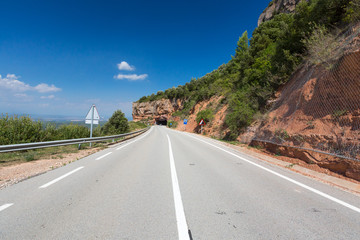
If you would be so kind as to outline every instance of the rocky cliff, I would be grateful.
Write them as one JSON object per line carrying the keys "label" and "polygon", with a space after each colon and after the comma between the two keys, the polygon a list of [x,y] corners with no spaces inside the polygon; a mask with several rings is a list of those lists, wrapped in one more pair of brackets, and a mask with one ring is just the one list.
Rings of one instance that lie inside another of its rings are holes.
{"label": "rocky cliff", "polygon": [[295,9],[296,5],[302,0],[273,0],[265,10],[263,11],[258,20],[258,26],[263,22],[267,21],[273,18],[276,14],[281,13],[291,13],[295,11]]}
{"label": "rocky cliff", "polygon": [[164,117],[168,119],[171,115],[173,113],[176,111],[181,110],[183,107],[183,100],[176,100],[162,99],[160,100],[140,103],[136,102],[133,103],[132,107],[133,111],[132,112],[133,120],[136,121],[148,121],[152,123],[153,122],[158,118],[164,118]]}

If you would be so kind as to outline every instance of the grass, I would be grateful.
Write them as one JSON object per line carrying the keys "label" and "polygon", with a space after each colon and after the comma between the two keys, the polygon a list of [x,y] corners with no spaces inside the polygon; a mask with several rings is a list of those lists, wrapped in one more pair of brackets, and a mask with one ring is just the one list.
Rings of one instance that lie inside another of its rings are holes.
{"label": "grass", "polygon": [[347,111],[348,110],[337,110],[333,112],[332,117],[334,120],[337,120],[342,116],[346,115]]}
{"label": "grass", "polygon": [[291,168],[295,166],[297,164],[293,163],[288,165],[287,164],[286,168]]}
{"label": "grass", "polygon": [[260,145],[250,145],[247,147],[252,148],[259,150],[264,149],[264,147]]}
{"label": "grass", "polygon": [[215,139],[222,142],[228,143],[233,145],[242,146],[247,145],[242,143],[241,143],[237,141],[229,140],[222,139],[220,138],[216,138],[215,136],[211,136],[211,138]]}
{"label": "grass", "polygon": [[27,162],[35,160],[35,154],[31,153],[26,154],[24,155],[25,159],[26,162],[27,160]]}
{"label": "grass", "polygon": [[313,121],[309,121],[305,124],[309,127],[306,128],[313,129],[315,128],[314,122],[313,124]]}
{"label": "grass", "polygon": [[131,132],[142,129],[146,128],[148,126],[143,122],[138,122],[130,121],[129,124],[129,132]]}
{"label": "grass", "polygon": [[50,158],[58,158],[62,159],[64,154],[72,153],[76,153],[80,150],[78,150],[78,145],[67,145],[69,146],[64,146],[45,148],[32,150],[12,152],[4,153],[0,153],[0,167],[7,166],[19,163],[28,162],[41,159]]}
{"label": "grass", "polygon": [[284,129],[278,129],[275,131],[275,135],[278,139],[283,140],[288,140],[290,137],[286,130]]}
{"label": "grass", "polygon": [[275,154],[275,156],[282,156],[282,155],[278,150]]}

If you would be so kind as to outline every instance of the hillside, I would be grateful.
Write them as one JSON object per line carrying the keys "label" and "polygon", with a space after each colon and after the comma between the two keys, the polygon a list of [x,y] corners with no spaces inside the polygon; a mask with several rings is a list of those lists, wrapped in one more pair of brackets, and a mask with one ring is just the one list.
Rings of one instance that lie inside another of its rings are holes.
{"label": "hillside", "polygon": [[[152,95],[143,97],[133,104],[133,119],[161,122],[165,119],[174,122],[173,126],[180,130],[184,130],[183,119],[190,119],[185,131],[198,132],[199,128],[197,121],[201,116],[208,123],[204,128],[204,133],[221,139],[234,140],[255,144],[260,144],[279,154],[296,157],[310,163],[315,163],[332,171],[360,180],[359,154],[360,150],[360,122],[359,118],[360,102],[356,96],[360,96],[359,39],[359,25],[360,1],[330,0],[297,1],[293,0],[276,0],[271,2],[259,18],[259,23],[250,40],[246,31],[240,37],[234,55],[229,62],[201,78],[192,80],[184,85],[165,90]],[[324,155],[315,151],[329,153],[334,155]]]}

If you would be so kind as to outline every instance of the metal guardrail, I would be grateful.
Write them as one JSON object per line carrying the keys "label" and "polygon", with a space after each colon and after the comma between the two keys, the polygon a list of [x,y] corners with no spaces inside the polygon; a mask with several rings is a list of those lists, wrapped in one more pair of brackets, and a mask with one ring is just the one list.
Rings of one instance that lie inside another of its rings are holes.
{"label": "metal guardrail", "polygon": [[99,142],[107,140],[115,139],[127,136],[145,132],[150,129],[149,127],[144,129],[133,132],[116,135],[100,137],[86,138],[75,139],[61,140],[44,142],[28,143],[20,144],[4,145],[0,145],[0,153],[16,151],[28,150],[42,148],[61,146],[68,145],[81,144],[95,142]]}

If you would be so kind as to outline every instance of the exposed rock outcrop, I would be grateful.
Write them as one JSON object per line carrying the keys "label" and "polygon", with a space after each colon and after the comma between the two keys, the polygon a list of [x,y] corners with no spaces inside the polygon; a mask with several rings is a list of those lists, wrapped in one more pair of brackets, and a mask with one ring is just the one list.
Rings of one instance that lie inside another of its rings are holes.
{"label": "exposed rock outcrop", "polygon": [[276,14],[281,13],[291,13],[295,11],[295,9],[296,5],[302,0],[273,0],[269,5],[263,12],[260,16],[258,20],[258,26],[262,23],[266,21],[271,20]]}
{"label": "exposed rock outcrop", "polygon": [[164,99],[160,99],[162,100],[158,100],[149,102],[137,103],[139,102],[134,102],[132,106],[133,111],[132,112],[133,119],[134,121],[138,121],[145,120],[150,122],[151,123],[155,121],[155,119],[162,118],[166,118],[168,119],[171,115],[173,113],[183,108],[183,100],[179,100],[175,99],[174,100]]}
{"label": "exposed rock outcrop", "polygon": [[223,138],[229,131],[224,125],[226,113],[228,106],[227,104],[222,104],[221,101],[224,98],[220,96],[214,96],[210,98],[210,99],[198,102],[195,106],[191,109],[190,114],[187,118],[187,123],[185,127],[183,120],[178,117],[172,117],[171,121],[172,120],[179,122],[176,129],[183,131],[199,133],[201,132],[201,128],[196,120],[197,114],[201,111],[207,109],[212,109],[214,114],[214,118],[208,123],[203,127],[203,133],[210,136],[218,138]]}

